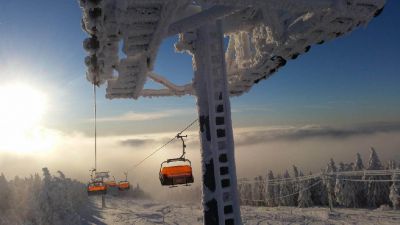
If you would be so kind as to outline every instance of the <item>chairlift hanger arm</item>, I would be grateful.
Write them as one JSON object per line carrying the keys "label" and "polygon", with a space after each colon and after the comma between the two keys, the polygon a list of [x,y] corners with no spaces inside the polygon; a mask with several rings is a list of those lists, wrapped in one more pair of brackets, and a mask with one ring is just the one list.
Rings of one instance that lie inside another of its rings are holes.
{"label": "chairlift hanger arm", "polygon": [[180,158],[183,158],[183,160],[186,153],[186,145],[184,141],[184,138],[187,138],[187,135],[181,135],[181,133],[178,133],[176,136],[177,139],[181,139],[182,143],[182,146],[183,150],[182,154]]}

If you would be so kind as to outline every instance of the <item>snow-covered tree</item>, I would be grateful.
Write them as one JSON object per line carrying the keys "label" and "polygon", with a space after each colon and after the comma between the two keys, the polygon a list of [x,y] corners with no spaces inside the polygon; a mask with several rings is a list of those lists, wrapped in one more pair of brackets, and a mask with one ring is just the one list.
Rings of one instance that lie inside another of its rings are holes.
{"label": "snow-covered tree", "polygon": [[397,209],[400,203],[400,190],[399,186],[398,186],[393,183],[391,186],[390,191],[389,197],[391,201],[394,211],[395,210]]}
{"label": "snow-covered tree", "polygon": [[239,186],[239,196],[241,203],[241,204],[246,205],[251,205],[253,204],[252,197],[253,197],[252,190],[252,186],[247,179],[243,179]]}
{"label": "snow-covered tree", "polygon": [[[368,207],[378,207],[383,204],[388,204],[389,202],[389,186],[387,182],[374,182],[374,180],[383,180],[387,179],[386,176],[367,176],[366,175],[365,180],[369,180],[369,182],[367,182],[367,203]],[[384,168],[383,167],[376,152],[374,148],[371,148],[371,151],[367,170],[381,170]]]}
{"label": "snow-covered tree", "polygon": [[337,168],[333,159],[331,158],[328,164],[326,171],[326,176],[324,179],[324,183],[325,183],[328,195],[328,198],[332,205],[335,205],[335,194],[336,176],[337,175],[333,174],[337,172]]}
{"label": "snow-covered tree", "polygon": [[[338,204],[348,208],[350,207],[354,207],[355,206],[356,198],[356,194],[355,190],[356,184],[354,181],[348,181],[352,179],[352,177],[350,176],[342,175],[338,175],[336,180],[335,191],[336,201]],[[350,171],[354,170],[353,169],[353,164],[346,164],[340,163],[339,170],[339,172]]]}
{"label": "snow-covered tree", "polygon": [[238,182],[238,189],[239,201],[240,205],[245,205],[245,196],[244,192],[246,179],[240,179]]}
{"label": "snow-covered tree", "polygon": [[[274,193],[276,204],[279,206],[281,206],[281,182],[279,185],[275,185],[274,188]],[[278,174],[276,178],[277,181],[281,181],[282,179],[282,175],[280,174]]]}
{"label": "snow-covered tree", "polygon": [[[336,202],[340,205],[343,205],[344,201],[346,201],[345,197],[346,197],[344,192],[343,191],[345,185],[344,176],[339,174],[340,175],[336,176],[336,180],[334,189],[335,197]],[[338,172],[343,172],[344,170],[344,165],[341,161],[339,164]]]}
{"label": "snow-covered tree", "polygon": [[[42,180],[38,174],[22,179],[16,176],[13,180],[7,181],[3,175],[0,176],[0,207],[4,207],[7,202],[6,208],[0,208],[0,224],[52,225],[81,224],[81,215],[89,216],[93,212],[88,208],[89,204],[84,184],[68,179],[59,171],[60,177],[52,177],[48,169],[44,167],[43,171],[44,179]],[[2,195],[7,192],[7,195]]]}
{"label": "snow-covered tree", "polygon": [[333,159],[334,158],[331,158],[327,166],[326,172],[331,173],[337,172],[337,168],[335,163]]}
{"label": "snow-covered tree", "polygon": [[294,165],[293,166],[293,174],[295,178],[298,178],[299,176],[299,172],[298,168]]}
{"label": "snow-covered tree", "polygon": [[298,201],[297,203],[299,196],[299,194],[296,194],[299,192],[300,184],[298,180],[298,178],[300,174],[298,168],[294,165],[292,166],[293,170],[293,175],[296,180],[295,182],[292,182],[292,190],[295,194],[293,195],[294,205],[298,205]]}
{"label": "snow-covered tree", "polygon": [[[355,196],[354,207],[358,208],[366,205],[366,198],[367,186],[365,182],[354,182],[354,192]],[[361,156],[359,153],[357,153],[355,163],[353,169],[355,171],[361,171],[365,169]],[[364,178],[361,176],[352,176],[353,179],[356,179],[359,180]]]}
{"label": "snow-covered tree", "polygon": [[354,169],[354,171],[359,171],[364,170],[364,168],[363,161],[362,161],[360,153],[357,153],[356,155],[356,159]]}
{"label": "snow-covered tree", "polygon": [[254,182],[252,194],[253,194],[252,198],[256,206],[264,206],[265,204],[265,182],[262,176],[258,176],[254,178]]}
{"label": "snow-covered tree", "polygon": [[270,169],[267,175],[266,193],[266,205],[270,207],[276,206],[277,204],[275,198],[275,188],[276,184],[270,182],[274,182],[274,176],[272,171]]}
{"label": "snow-covered tree", "polygon": [[379,170],[383,169],[383,167],[379,158],[374,148],[372,147],[371,146],[370,152],[370,156],[368,166],[368,170]]}
{"label": "snow-covered tree", "polygon": [[400,205],[400,181],[399,183],[400,177],[400,168],[399,171],[398,169],[394,175],[393,173],[392,179],[393,181],[391,186],[390,189],[389,197],[392,204],[394,210],[396,210]]}
{"label": "snow-covered tree", "polygon": [[8,210],[11,206],[11,191],[8,182],[5,177],[4,174],[1,174],[0,177],[0,216],[8,211]]}
{"label": "snow-covered tree", "polygon": [[289,172],[286,170],[283,176],[283,179],[280,186],[280,201],[282,206],[295,206],[295,201],[293,197],[293,189],[292,185],[293,181],[292,182],[288,180],[290,177]]}
{"label": "snow-covered tree", "polygon": [[322,178],[320,177],[316,177],[311,179],[311,184],[316,184],[310,189],[311,195],[311,197],[314,205],[324,206],[328,205],[328,198],[326,186],[323,182]]}
{"label": "snow-covered tree", "polygon": [[310,184],[309,180],[305,180],[300,182],[298,200],[298,207],[303,208],[309,207],[313,206],[313,202],[311,197]]}

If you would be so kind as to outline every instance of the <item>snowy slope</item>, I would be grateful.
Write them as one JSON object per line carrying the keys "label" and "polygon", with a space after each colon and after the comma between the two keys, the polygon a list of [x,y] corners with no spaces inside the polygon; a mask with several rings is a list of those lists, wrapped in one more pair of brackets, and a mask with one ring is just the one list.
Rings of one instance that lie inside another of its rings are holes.
{"label": "snowy slope", "polygon": [[[331,214],[327,208],[308,208],[302,209],[291,207],[278,207],[274,208],[260,207],[246,207],[241,207],[243,223],[247,225],[264,225],[268,224],[275,225],[304,224],[310,224],[317,225],[330,224],[334,225],[339,224],[348,224],[371,225],[380,224],[384,225],[389,224],[400,224],[400,211],[387,211],[360,209],[336,209]],[[146,225],[158,224],[203,225],[201,205],[197,204],[160,203],[155,201],[124,199],[112,197],[107,197],[107,209],[99,209],[99,221],[105,224],[121,225],[125,224]],[[93,200],[97,206],[100,206],[100,198],[94,198]]]}

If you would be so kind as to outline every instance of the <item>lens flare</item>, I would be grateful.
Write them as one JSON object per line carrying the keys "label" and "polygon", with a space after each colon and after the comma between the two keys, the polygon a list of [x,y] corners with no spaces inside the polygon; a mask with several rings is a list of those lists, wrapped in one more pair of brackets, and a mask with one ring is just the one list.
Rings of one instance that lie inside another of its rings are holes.
{"label": "lens flare", "polygon": [[40,123],[45,113],[47,107],[45,94],[31,86],[17,83],[0,86],[0,136],[2,140],[0,143],[0,151],[23,152],[30,152],[45,151],[50,149],[52,145],[53,139],[47,130],[42,128]]}

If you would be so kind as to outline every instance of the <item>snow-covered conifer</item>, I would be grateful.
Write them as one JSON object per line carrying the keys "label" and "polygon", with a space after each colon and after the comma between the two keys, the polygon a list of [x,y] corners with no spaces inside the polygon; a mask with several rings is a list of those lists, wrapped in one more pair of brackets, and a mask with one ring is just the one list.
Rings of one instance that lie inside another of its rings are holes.
{"label": "snow-covered conifer", "polygon": [[310,191],[311,193],[311,197],[314,205],[324,206],[328,205],[328,198],[326,186],[323,182],[322,178],[320,177],[314,177],[316,178],[312,178],[310,183],[315,185],[311,187]]}
{"label": "snow-covered conifer", "polygon": [[356,155],[356,159],[354,169],[354,171],[359,171],[364,170],[364,167],[363,162],[361,158],[361,156],[358,152]]}
{"label": "snow-covered conifer", "polygon": [[298,180],[299,174],[300,176],[298,168],[294,165],[293,166],[293,172],[294,178],[297,180],[294,182],[292,182],[292,186],[291,188],[294,193],[295,193],[293,197],[294,203],[294,205],[298,205],[299,194],[298,194],[300,186],[300,184]]}
{"label": "snow-covered conifer", "polygon": [[[369,182],[367,182],[367,203],[368,207],[378,207],[383,204],[388,204],[389,202],[389,186],[387,182],[374,182],[374,180],[384,180],[388,178],[385,176],[367,176],[363,179],[369,180]],[[384,168],[383,167],[376,152],[374,148],[371,148],[371,151],[368,166],[368,170],[381,170]]]}
{"label": "snow-covered conifer", "polygon": [[253,197],[252,190],[252,186],[248,181],[246,178],[243,183],[240,186],[240,199],[242,200],[242,204],[245,205],[251,205],[253,204],[252,197]]}
{"label": "snow-covered conifer", "polygon": [[400,169],[397,169],[395,173],[392,175],[392,179],[393,181],[391,186],[390,189],[389,197],[392,204],[394,210],[398,209],[399,206],[400,208],[400,182],[397,180],[400,180]]}
{"label": "snow-covered conifer", "polygon": [[333,159],[331,158],[329,162],[326,170],[327,176],[324,181],[324,183],[325,183],[328,195],[328,199],[330,199],[331,200],[333,205],[335,205],[335,192],[336,176],[337,175],[333,174],[337,172],[337,168]]}
{"label": "snow-covered conifer", "polygon": [[238,188],[239,201],[240,205],[245,205],[244,200],[244,185],[245,179],[241,179],[239,180],[238,181],[238,185],[237,190]]}
{"label": "snow-covered conifer", "polygon": [[[336,200],[338,204],[348,208],[350,207],[354,207],[356,203],[356,183],[352,181],[349,181],[353,178],[350,176],[342,175],[338,175],[336,180],[335,191]],[[339,169],[340,167],[339,172],[346,171],[352,171],[354,167],[352,163],[348,164],[345,164],[341,163]]]}
{"label": "snow-covered conifer", "polygon": [[[340,205],[344,205],[343,203],[346,199],[345,200],[345,195],[343,191],[344,185],[345,184],[344,177],[343,175],[338,175],[337,177],[336,175],[336,180],[334,189],[335,197],[336,202]],[[341,161],[339,164],[338,172],[343,172],[344,170],[344,165]]]}
{"label": "snow-covered conifer", "polygon": [[309,180],[305,180],[300,182],[299,192],[298,199],[298,207],[303,208],[305,208],[313,206],[313,202],[311,196],[310,185],[312,185]]}
{"label": "snow-covered conifer", "polygon": [[11,207],[11,190],[9,186],[8,182],[5,177],[3,173],[0,176],[0,216],[8,211]]}
{"label": "snow-covered conifer", "polygon": [[282,175],[280,174],[278,174],[276,178],[276,180],[280,182],[280,184],[279,185],[275,185],[274,188],[274,193],[276,204],[279,206],[281,206],[281,194],[280,196],[281,190],[281,181],[279,180],[282,180]]}
{"label": "snow-covered conifer", "polygon": [[379,170],[383,169],[383,167],[379,158],[374,148],[372,147],[371,146],[371,151],[367,169],[370,170]]}
{"label": "snow-covered conifer", "polygon": [[294,164],[293,167],[293,174],[295,178],[299,177],[299,173],[298,169]]}
{"label": "snow-covered conifer", "polygon": [[400,190],[399,186],[394,183],[391,185],[389,197],[391,201],[394,211],[395,210],[397,209],[400,203]]}
{"label": "snow-covered conifer", "polygon": [[272,183],[270,183],[274,181],[274,176],[272,171],[270,170],[268,173],[267,177],[266,194],[266,202],[267,206],[272,207],[277,205],[275,199],[275,186],[277,186],[276,184]]}
{"label": "snow-covered conifer", "polygon": [[289,172],[286,170],[283,177],[285,179],[283,180],[282,181],[280,187],[280,199],[281,205],[286,206],[295,206],[295,201],[293,197],[293,190],[292,186],[293,180],[292,182],[288,180],[290,177]]}
{"label": "snow-covered conifer", "polygon": [[253,192],[252,190],[254,204],[257,206],[264,206],[265,204],[265,182],[262,176],[258,176],[254,178]]}
{"label": "snow-covered conifer", "polygon": [[[364,182],[354,182],[354,195],[355,193],[354,207],[358,208],[366,205],[366,198],[367,184]],[[353,169],[355,171],[361,171],[365,169],[361,156],[358,152],[356,155],[356,158]],[[361,176],[352,176],[353,179],[357,179],[359,180],[364,178]]]}
{"label": "snow-covered conifer", "polygon": [[337,168],[333,159],[332,157],[329,162],[327,167],[326,172],[330,173],[338,171],[337,170]]}

